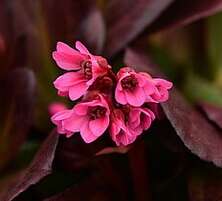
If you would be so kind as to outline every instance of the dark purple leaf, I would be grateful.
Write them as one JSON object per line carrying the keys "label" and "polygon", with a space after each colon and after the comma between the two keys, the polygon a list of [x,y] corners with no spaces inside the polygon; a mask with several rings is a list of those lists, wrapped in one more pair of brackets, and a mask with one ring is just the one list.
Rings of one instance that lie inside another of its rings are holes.
{"label": "dark purple leaf", "polygon": [[150,184],[150,179],[148,173],[148,167],[147,162],[148,164],[147,155],[147,150],[144,141],[140,142],[142,143],[138,143],[130,150],[128,155],[129,159],[129,164],[132,176],[134,193],[135,195],[135,200],[142,201],[147,201],[151,200]]}
{"label": "dark purple leaf", "polygon": [[105,179],[97,174],[97,175],[93,177],[88,179],[87,181],[83,182],[77,186],[74,186],[57,195],[55,195],[51,197],[44,200],[45,201],[111,201],[115,200],[122,201],[124,200],[121,195],[117,192],[116,191],[115,186],[110,185]]}
{"label": "dark purple leaf", "polygon": [[110,140],[107,136],[104,136],[95,141],[95,142],[88,144],[83,141],[79,134],[77,134],[69,138],[61,138],[57,151],[56,156],[56,166],[69,171],[76,171],[86,167],[89,167],[96,153],[107,147],[108,147],[112,146],[112,142]]}
{"label": "dark purple leaf", "polygon": [[44,142],[30,165],[8,188],[8,189],[3,190],[5,191],[0,195],[0,200],[5,201],[11,201],[18,196],[23,192],[29,188],[30,186],[35,184],[48,175],[52,172],[52,164],[54,159],[56,147],[57,147],[59,136],[55,130],[54,129]]}
{"label": "dark purple leaf", "polygon": [[222,196],[222,178],[220,172],[216,169],[210,169],[204,170],[204,168],[202,167],[192,172],[188,179],[188,190],[189,200],[192,201],[212,201],[221,200]]}
{"label": "dark purple leaf", "polygon": [[28,65],[29,55],[30,54],[28,50],[29,47],[31,50],[31,46],[34,43],[37,36],[37,32],[38,28],[35,25],[36,15],[36,8],[38,8],[38,2],[36,1],[31,1],[17,0],[15,1],[5,1],[3,5],[4,5],[5,11],[7,14],[7,24],[11,33],[10,34],[10,39],[7,35],[9,41],[7,42],[10,44],[12,51],[11,49],[10,59],[9,57],[10,64],[9,62],[10,67],[15,67]]}
{"label": "dark purple leaf", "polygon": [[206,120],[204,116],[188,104],[184,98],[179,92],[174,89],[171,92],[171,97],[168,102],[162,104],[163,109],[167,117],[175,129],[177,133],[184,143],[193,153],[197,155],[204,160],[213,162],[216,166],[222,167],[222,136],[220,132],[212,125]]}
{"label": "dark purple leaf", "polygon": [[[213,162],[216,166],[222,167],[222,135],[214,126],[209,123],[205,117],[191,106],[187,102],[183,96],[175,88],[170,92],[170,96],[169,100],[161,105],[168,119],[171,123],[178,135],[186,146],[195,154],[204,160]],[[128,65],[133,66],[138,70],[143,70],[144,72],[146,66],[149,62],[145,60],[145,56],[141,56],[137,53],[131,50],[127,50],[131,52],[126,53],[125,62]],[[156,75],[155,70],[148,66],[147,67],[147,71],[151,72],[154,75]],[[138,65],[135,63],[139,61]]]}
{"label": "dark purple leaf", "polygon": [[107,42],[105,48],[105,53],[109,56],[111,56],[123,48],[133,39],[140,33],[142,32],[144,28],[153,22],[161,13],[164,10],[174,1],[172,0],[120,0],[122,1],[116,0],[108,1],[107,9],[105,13],[107,17]]}
{"label": "dark purple leaf", "polygon": [[71,46],[74,42],[74,41],[78,39],[79,31],[82,23],[88,13],[95,4],[95,0],[84,0],[80,1],[66,0],[62,1],[58,0],[41,0],[44,16],[46,17],[47,21],[47,25],[49,28],[50,32],[50,36],[52,36],[52,43],[54,44],[58,41],[62,41],[69,42]]}
{"label": "dark purple leaf", "polygon": [[144,54],[142,51],[135,50],[128,48],[125,53],[124,58],[124,62],[126,65],[131,67],[135,69],[135,70],[144,71],[149,73],[153,75],[155,75],[157,74],[156,70],[156,66],[150,58],[149,55]]}
{"label": "dark purple leaf", "polygon": [[80,36],[87,46],[94,54],[98,54],[102,51],[105,40],[105,26],[104,22],[103,17],[100,10],[96,7],[91,9],[86,17],[83,21],[81,27],[81,31]]}
{"label": "dark purple leaf", "polygon": [[36,96],[36,83],[34,75],[32,71],[28,69],[23,68],[19,69],[13,70],[5,77],[0,86],[1,92],[1,97],[0,102],[1,106],[0,111],[1,115],[0,120],[0,129],[1,127],[0,136],[0,169],[4,168],[8,163],[12,159],[16,156],[18,152],[20,147],[24,142],[26,138],[33,119],[33,112]]}
{"label": "dark purple leaf", "polygon": [[116,153],[123,154],[127,153],[131,148],[131,146],[125,146],[121,147],[122,146],[118,147],[107,147],[101,150],[94,155],[98,156],[100,155],[111,154]]}
{"label": "dark purple leaf", "polygon": [[182,0],[178,1],[174,1],[174,2],[169,8],[164,11],[161,15],[149,28],[152,31],[157,31],[178,27],[183,26],[200,19],[214,14],[222,10],[222,0],[194,0],[196,1],[190,0]]}
{"label": "dark purple leaf", "polygon": [[215,123],[216,125],[222,129],[222,107],[217,106],[209,103],[202,103],[200,104],[199,104],[201,108],[205,113],[208,119]]}

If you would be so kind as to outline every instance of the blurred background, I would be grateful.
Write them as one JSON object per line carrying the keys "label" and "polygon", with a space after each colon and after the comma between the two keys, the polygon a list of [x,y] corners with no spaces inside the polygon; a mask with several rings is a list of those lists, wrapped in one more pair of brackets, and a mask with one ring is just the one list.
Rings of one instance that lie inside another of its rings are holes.
{"label": "blurred background", "polygon": [[[113,200],[124,201],[179,201],[222,201],[222,13],[222,0],[108,0],[0,0],[0,87],[1,91],[0,100],[0,201],[80,201],[109,201]],[[59,40],[73,47],[76,40],[83,42],[93,54],[105,56],[116,72],[123,65],[132,65],[135,69],[147,71],[154,75],[165,76],[174,83],[175,87],[172,93],[169,103],[164,104],[158,109],[160,116],[154,123],[151,129],[147,132],[130,147],[118,148],[105,136],[91,144],[84,144],[77,134],[69,139],[58,137],[50,120],[49,105],[54,102],[61,102],[69,106],[74,105],[65,98],[59,97],[53,87],[53,82],[62,72],[56,65],[51,56]]]}

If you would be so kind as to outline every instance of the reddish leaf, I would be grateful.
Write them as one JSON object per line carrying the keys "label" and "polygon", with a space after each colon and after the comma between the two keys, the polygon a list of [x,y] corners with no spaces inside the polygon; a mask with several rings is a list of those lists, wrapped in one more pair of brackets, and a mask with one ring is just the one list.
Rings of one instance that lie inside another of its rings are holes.
{"label": "reddish leaf", "polygon": [[0,86],[2,95],[0,100],[1,106],[0,111],[1,115],[0,120],[0,126],[1,130],[0,135],[0,169],[4,168],[8,163],[12,159],[16,156],[20,147],[24,142],[27,136],[30,127],[32,122],[34,105],[35,101],[36,93],[36,84],[35,78],[33,72],[29,70],[24,68],[11,71],[9,75],[3,80]]}
{"label": "reddish leaf", "polygon": [[52,41],[54,45],[57,41],[66,41],[71,42],[70,44],[74,43],[74,42],[77,38],[78,33],[79,35],[79,30],[82,23],[85,18],[92,7],[94,7],[95,1],[96,0],[83,0],[79,1],[67,0],[62,1],[58,0],[41,0],[43,11],[47,20],[47,26],[48,26],[50,30],[51,36],[53,36]]}
{"label": "reddish leaf", "polygon": [[205,160],[213,162],[216,165],[222,167],[222,137],[220,132],[204,118],[204,116],[189,105],[179,92],[174,89],[171,93],[171,99],[166,103],[162,104],[163,109],[167,117],[184,143],[190,150],[201,158]]}
{"label": "reddish leaf", "polygon": [[50,174],[52,170],[52,165],[54,158],[59,136],[55,131],[54,129],[42,145],[29,167],[18,177],[16,181],[9,186],[0,196],[0,200],[5,201],[11,201],[18,196],[32,185],[37,183],[38,182],[46,176]]}
{"label": "reddish leaf", "polygon": [[105,51],[107,55],[111,56],[123,48],[143,30],[147,26],[153,22],[161,13],[165,9],[174,1],[172,0],[120,0],[122,1],[116,0],[112,0],[108,2],[107,9],[105,12],[107,17],[107,42],[105,47]]}
{"label": "reddish leaf", "polygon": [[178,1],[174,1],[174,2],[168,9],[164,11],[158,19],[153,23],[149,29],[152,30],[157,31],[183,26],[200,19],[214,14],[222,10],[222,0],[194,0],[196,1],[190,0],[182,0]]}
{"label": "reddish leaf", "polygon": [[86,167],[89,167],[96,153],[108,146],[112,146],[111,140],[105,135],[99,138],[99,139],[92,143],[88,144],[84,142],[78,133],[70,138],[61,138],[57,151],[56,156],[56,166],[69,171],[73,171],[74,172]]}
{"label": "reddish leaf", "polygon": [[[222,167],[222,136],[220,132],[204,118],[204,116],[187,103],[187,102],[181,94],[174,88],[170,93],[170,99],[165,103],[161,104],[164,111],[167,117],[171,123],[178,135],[182,140],[185,145],[195,154],[204,160],[213,162],[216,165]],[[127,64],[136,67],[137,70],[145,70],[146,64],[149,63],[145,60],[145,57],[140,57],[138,53],[134,53],[131,49],[130,53],[131,57],[129,60],[129,53],[126,53],[125,62]],[[156,75],[155,70],[150,70],[150,66],[147,66],[147,71],[151,72]],[[136,61],[140,61],[140,63],[136,64]]]}
{"label": "reddish leaf", "polygon": [[116,192],[115,186],[113,186],[106,182],[103,177],[99,176],[98,175],[91,178],[77,186],[74,186],[57,195],[51,197],[44,200],[45,201],[111,201],[115,200],[122,201],[124,200],[120,194]]}
{"label": "reddish leaf", "polygon": [[202,167],[192,172],[188,179],[188,190],[189,200],[192,201],[220,201],[222,198],[222,181],[221,172],[220,172],[216,169],[206,169],[206,170]]}
{"label": "reddish leaf", "polygon": [[98,54],[102,51],[105,40],[105,26],[104,22],[103,17],[100,10],[99,9],[95,7],[96,8],[93,8],[89,11],[87,16],[83,21],[80,35],[82,39],[86,44],[89,49],[95,54]]}
{"label": "reddish leaf", "polygon": [[142,143],[137,143],[134,148],[130,150],[128,155],[129,159],[129,163],[132,176],[134,193],[135,195],[135,200],[140,201],[148,201],[153,199],[151,199],[150,184],[150,179],[148,174],[147,157],[147,150],[144,141],[140,142]]}
{"label": "reddish leaf", "polygon": [[213,105],[209,103],[201,103],[200,106],[207,116],[209,120],[210,120],[216,124],[216,125],[222,129],[222,107],[221,107],[214,105]]}
{"label": "reddish leaf", "polygon": [[110,154],[116,153],[123,154],[127,153],[131,148],[131,146],[125,146],[121,147],[122,146],[118,147],[107,147],[103,149],[95,154],[97,156],[101,155]]}

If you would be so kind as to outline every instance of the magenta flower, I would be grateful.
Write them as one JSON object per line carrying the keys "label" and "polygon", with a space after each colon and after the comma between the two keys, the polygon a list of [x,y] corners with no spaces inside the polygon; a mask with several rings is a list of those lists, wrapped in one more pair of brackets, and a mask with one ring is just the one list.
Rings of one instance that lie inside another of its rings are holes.
{"label": "magenta flower", "polygon": [[80,132],[80,134],[83,139],[86,143],[89,143],[95,140],[103,134],[108,127],[110,121],[109,117],[110,113],[109,105],[105,99],[102,95],[98,95],[97,98],[92,100],[88,102],[82,102],[78,104],[76,104],[72,110],[72,113],[69,118],[64,121],[64,127],[67,131],[75,133],[76,132]]}
{"label": "magenta flower", "polygon": [[103,57],[99,56],[95,56],[91,54],[83,44],[78,41],[76,43],[76,50],[61,42],[57,42],[57,50],[53,52],[53,57],[59,67],[63,69],[68,71],[72,70],[72,72],[65,73],[65,74],[59,77],[54,81],[54,85],[57,90],[58,88],[58,94],[62,96],[69,96],[71,100],[76,100],[82,96],[99,76],[101,76],[106,73],[109,67],[107,61]]}
{"label": "magenta flower", "polygon": [[120,70],[117,75],[118,81],[115,92],[115,98],[117,102],[121,104],[126,105],[127,103],[133,106],[139,106],[143,105],[146,100],[150,98],[150,95],[154,93],[155,91],[155,86],[150,75],[146,73],[137,73],[129,67],[125,67]]}
{"label": "magenta flower", "polygon": [[132,69],[128,67],[124,67],[116,74],[113,72],[106,59],[101,56],[92,55],[82,43],[76,41],[76,50],[63,43],[59,42],[57,45],[57,50],[53,53],[53,57],[58,65],[64,70],[70,71],[57,78],[53,83],[58,90],[58,94],[62,96],[67,96],[72,100],[76,100],[83,96],[81,102],[77,102],[75,106],[70,110],[65,109],[62,105],[54,104],[50,105],[49,110],[51,114],[54,114],[51,119],[57,127],[58,132],[69,137],[78,131],[86,143],[90,143],[94,141],[106,132],[109,127],[109,134],[117,146],[125,146],[134,142],[138,136],[142,134],[145,130],[149,129],[155,118],[154,112],[157,112],[157,104],[167,100],[169,95],[168,89],[172,88],[172,83],[166,80],[157,78],[152,78],[148,73],[142,72],[136,72]]}
{"label": "magenta flower", "polygon": [[130,129],[134,131],[139,135],[145,130],[146,130],[150,127],[152,122],[155,118],[155,116],[153,112],[149,109],[144,107],[142,108],[131,107],[130,110],[128,120],[128,124]]}
{"label": "magenta flower", "polygon": [[168,90],[172,88],[173,85],[172,82],[167,81],[167,80],[156,78],[154,79],[153,80],[153,81],[155,85],[156,89],[154,93],[151,95],[151,99],[150,99],[151,101],[159,103],[159,102],[163,102],[167,101],[169,97],[169,93]]}
{"label": "magenta flower", "polygon": [[54,102],[50,104],[48,108],[49,113],[51,116],[55,114],[56,113],[57,113],[66,109],[66,107],[64,103],[58,102]]}
{"label": "magenta flower", "polygon": [[57,131],[59,134],[63,134],[67,136],[65,137],[69,137],[73,135],[73,132],[70,131],[66,129],[64,125],[64,121],[65,121],[70,118],[72,114],[72,110],[65,109],[67,110],[63,110],[56,113],[51,117],[51,121],[57,126]]}
{"label": "magenta flower", "polygon": [[124,145],[125,146],[129,144],[130,144],[135,141],[138,134],[129,129],[126,124],[125,121],[124,113],[119,109],[114,109],[111,115],[110,132],[111,137],[112,139],[116,144],[118,146]]}

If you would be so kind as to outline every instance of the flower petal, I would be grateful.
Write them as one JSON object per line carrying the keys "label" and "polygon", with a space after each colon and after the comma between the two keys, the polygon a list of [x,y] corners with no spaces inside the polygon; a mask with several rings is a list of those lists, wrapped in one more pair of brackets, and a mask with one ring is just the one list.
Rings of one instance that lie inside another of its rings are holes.
{"label": "flower petal", "polygon": [[74,85],[74,86],[69,89],[69,96],[71,100],[76,100],[80,98],[80,97],[84,95],[88,88],[89,87],[85,84],[87,83],[83,81],[83,82],[78,83]]}
{"label": "flower petal", "polygon": [[59,67],[65,70],[79,70],[81,68],[80,65],[81,61],[85,59],[84,58],[80,53],[73,55],[75,54],[69,54],[62,52],[54,51],[52,54],[53,58],[56,62]]}
{"label": "flower petal", "polygon": [[56,48],[58,52],[61,52],[72,55],[78,54],[80,53],[68,45],[62,42],[58,42]]}
{"label": "flower petal", "polygon": [[80,131],[81,126],[83,126],[83,125],[86,120],[87,119],[83,116],[76,115],[75,112],[71,117],[65,120],[63,126],[64,124],[64,128],[69,131],[76,132]]}
{"label": "flower petal", "polygon": [[77,49],[81,52],[80,53],[88,55],[90,54],[87,48],[79,41],[77,41],[75,45],[76,49]]}
{"label": "flower petal", "polygon": [[173,85],[172,82],[166,80],[164,79],[156,78],[152,80],[154,81],[156,85],[160,85],[167,89],[171,89]]}
{"label": "flower petal", "polygon": [[70,87],[80,82],[84,81],[84,75],[83,77],[82,73],[78,72],[69,72],[67,73],[66,73],[58,77],[54,82],[54,84],[55,88],[56,88],[62,91],[67,91],[69,87]]}
{"label": "flower petal", "polygon": [[83,125],[82,126],[80,132],[80,134],[83,139],[86,143],[90,143],[94,141],[98,138],[97,136],[93,135],[92,131],[89,129],[89,125],[88,122]]}
{"label": "flower petal", "polygon": [[127,104],[127,99],[126,101],[125,93],[121,90],[120,89],[119,85],[121,84],[119,83],[118,82],[115,92],[115,98],[117,102],[124,105]]}
{"label": "flower petal", "polygon": [[93,135],[98,136],[98,137],[102,135],[108,127],[109,123],[109,118],[110,117],[106,116],[105,117],[94,120],[91,120],[89,123],[89,127],[93,134]]}
{"label": "flower petal", "polygon": [[134,90],[134,92],[129,91],[125,92],[127,91],[124,92],[128,103],[133,106],[141,106],[145,101],[145,94],[142,88],[138,87]]}

